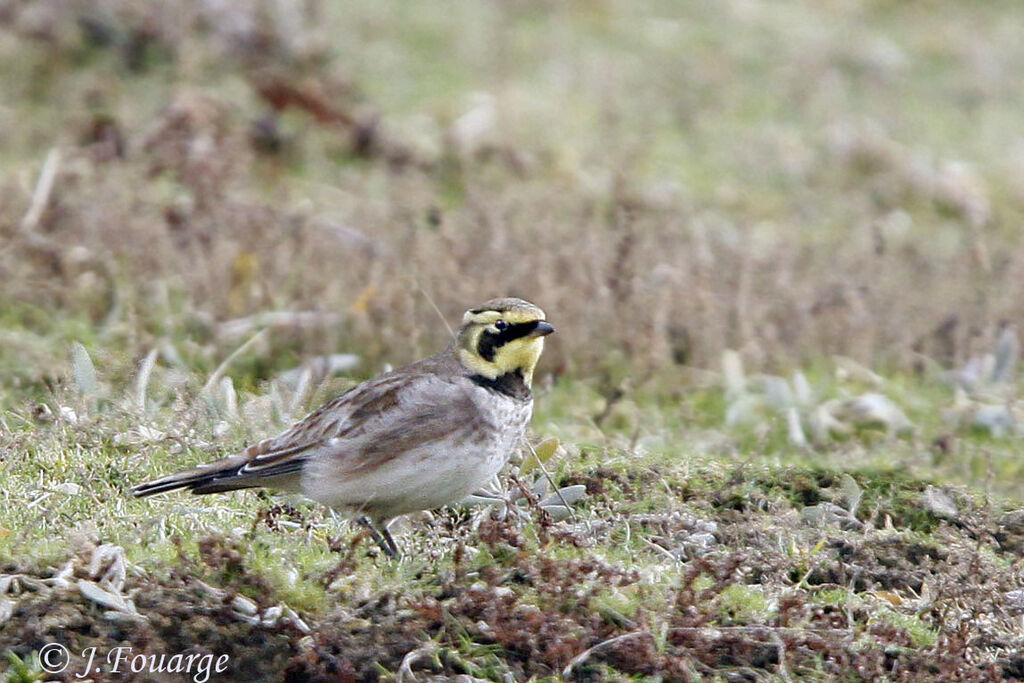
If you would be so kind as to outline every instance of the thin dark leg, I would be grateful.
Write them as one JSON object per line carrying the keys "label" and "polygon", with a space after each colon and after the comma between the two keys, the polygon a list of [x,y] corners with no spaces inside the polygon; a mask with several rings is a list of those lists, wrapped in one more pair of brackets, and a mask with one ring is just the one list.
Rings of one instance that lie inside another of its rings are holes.
{"label": "thin dark leg", "polygon": [[391,550],[391,557],[399,557],[401,553],[393,537],[390,533],[387,523],[383,523],[378,526],[385,541]]}
{"label": "thin dark leg", "polygon": [[386,527],[384,529],[382,534],[372,520],[366,516],[360,516],[356,520],[359,524],[367,529],[371,537],[375,542],[387,556],[394,559],[399,555],[397,547]]}

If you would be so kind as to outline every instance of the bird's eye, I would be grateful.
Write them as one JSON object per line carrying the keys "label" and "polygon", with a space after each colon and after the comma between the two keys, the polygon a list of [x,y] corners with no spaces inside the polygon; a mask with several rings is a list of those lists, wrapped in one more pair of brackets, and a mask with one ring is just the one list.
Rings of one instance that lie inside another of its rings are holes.
{"label": "bird's eye", "polygon": [[509,326],[504,320],[499,320],[494,323],[495,328],[500,332],[504,330]]}

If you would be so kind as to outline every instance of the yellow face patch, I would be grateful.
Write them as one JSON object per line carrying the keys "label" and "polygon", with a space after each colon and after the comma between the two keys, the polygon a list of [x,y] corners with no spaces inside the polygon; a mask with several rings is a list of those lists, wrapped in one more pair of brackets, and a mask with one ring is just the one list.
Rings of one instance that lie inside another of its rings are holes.
{"label": "yellow face patch", "polygon": [[497,349],[493,360],[484,359],[473,347],[468,348],[462,347],[458,349],[458,357],[465,367],[475,373],[492,380],[500,376],[511,372],[520,371],[527,386],[531,385],[535,368],[543,350],[544,341],[542,337],[537,338],[519,339],[508,343]]}
{"label": "yellow face patch", "polygon": [[518,326],[544,322],[545,315],[541,309],[522,299],[494,299],[478,308],[467,311],[463,318],[463,325],[458,336],[458,356],[463,365],[472,372],[492,380],[508,373],[519,371],[527,385],[531,383],[534,370],[543,349],[543,334],[520,332],[521,336],[511,336],[506,332]]}
{"label": "yellow face patch", "polygon": [[475,313],[472,311],[467,311],[464,315],[462,323],[465,326],[474,324],[481,325],[491,324],[501,318],[502,314],[496,311],[486,311]]}
{"label": "yellow face patch", "polygon": [[545,316],[544,311],[526,301],[515,299],[497,299],[481,307],[467,311],[464,315],[462,323],[464,326],[474,324],[488,325],[502,319],[509,324],[518,324],[544,320]]}

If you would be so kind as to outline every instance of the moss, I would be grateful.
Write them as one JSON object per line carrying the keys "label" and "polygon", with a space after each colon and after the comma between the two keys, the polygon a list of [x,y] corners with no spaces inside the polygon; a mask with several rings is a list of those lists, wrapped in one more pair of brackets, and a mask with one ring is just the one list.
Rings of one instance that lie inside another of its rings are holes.
{"label": "moss", "polygon": [[769,605],[761,587],[742,584],[731,584],[719,593],[715,599],[719,616],[723,624],[742,624],[754,622],[762,622],[768,617]]}
{"label": "moss", "polygon": [[42,669],[37,652],[33,652],[24,659],[9,650],[6,654],[9,664],[4,674],[4,683],[37,683],[46,679],[46,672]]}
{"label": "moss", "polygon": [[887,608],[880,608],[875,617],[902,630],[906,633],[914,647],[924,649],[935,647],[938,640],[938,632],[929,626],[919,617],[915,615],[896,612]]}
{"label": "moss", "polygon": [[819,591],[814,594],[814,600],[822,605],[833,606],[844,606],[852,603],[856,603],[858,599],[856,594],[847,589],[839,588],[829,589]]}

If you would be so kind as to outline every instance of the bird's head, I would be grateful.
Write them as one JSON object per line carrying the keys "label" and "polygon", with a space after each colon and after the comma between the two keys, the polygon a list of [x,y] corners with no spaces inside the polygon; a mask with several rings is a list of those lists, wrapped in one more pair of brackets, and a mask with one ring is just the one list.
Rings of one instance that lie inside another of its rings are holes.
{"label": "bird's head", "polygon": [[524,300],[516,298],[500,298],[491,300],[466,312],[456,339],[456,350],[459,361],[469,370],[488,379],[493,380],[509,373],[520,372],[527,386],[531,386],[534,370],[542,352],[545,336],[556,330],[546,321],[544,312],[536,306]]}

